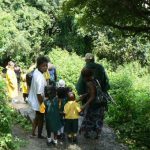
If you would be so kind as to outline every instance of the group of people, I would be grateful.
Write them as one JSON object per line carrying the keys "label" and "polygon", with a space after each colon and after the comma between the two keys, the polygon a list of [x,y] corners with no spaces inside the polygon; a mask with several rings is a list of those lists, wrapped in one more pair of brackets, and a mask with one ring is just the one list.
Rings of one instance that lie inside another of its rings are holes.
{"label": "group of people", "polygon": [[[96,102],[97,94],[98,96],[97,87],[95,83],[95,78],[99,83],[102,91],[106,94],[109,89],[109,81],[103,66],[99,64],[95,63],[94,55],[90,53],[86,53],[85,58],[86,64],[82,70],[78,81],[76,85],[76,89],[80,99],[77,99],[73,90],[65,85],[65,81],[61,79],[56,85],[57,76],[52,77],[55,80],[50,79],[50,76],[52,76],[49,71],[50,66],[47,57],[42,56],[37,59],[36,66],[32,74],[32,78],[30,87],[28,87],[28,95],[25,96],[28,97],[28,102],[31,106],[35,113],[35,117],[33,121],[32,128],[32,133],[31,137],[37,136],[41,139],[46,138],[42,134],[43,124],[45,119],[46,124],[47,138],[47,144],[49,145],[53,144],[56,145],[58,139],[64,139],[65,134],[69,142],[77,142],[77,134],[84,132],[84,138],[91,138],[98,139],[100,135],[103,125],[104,114],[108,106]],[[78,122],[81,115],[83,119],[81,126],[79,127]],[[36,135],[36,128],[38,128],[38,135]]]}
{"label": "group of people", "polygon": [[[45,117],[46,126],[47,134],[47,141],[48,145],[52,144],[57,144],[57,140],[60,138],[64,138],[65,133],[66,133],[68,141],[73,142],[77,142],[77,135],[78,131],[84,132],[84,138],[91,138],[92,136],[96,139],[98,139],[100,135],[102,128],[103,124],[104,114],[106,107],[95,102],[96,97],[97,93],[94,79],[96,78],[100,83],[103,92],[107,92],[109,85],[108,78],[104,69],[103,66],[94,62],[94,57],[90,52],[85,55],[86,66],[82,70],[76,88],[79,95],[79,99],[77,100],[74,92],[69,88],[65,87],[65,80],[60,80],[58,85],[50,85],[52,84],[47,85],[44,74],[47,70],[48,66],[48,61],[46,57],[39,57],[37,60],[37,65],[34,71],[28,98],[28,101],[32,108],[36,113],[35,118],[33,124],[32,136],[36,136],[35,131],[37,126],[38,130],[38,138],[44,138],[42,133],[44,118]],[[78,120],[81,114],[84,117],[83,121],[79,130],[78,126]]]}

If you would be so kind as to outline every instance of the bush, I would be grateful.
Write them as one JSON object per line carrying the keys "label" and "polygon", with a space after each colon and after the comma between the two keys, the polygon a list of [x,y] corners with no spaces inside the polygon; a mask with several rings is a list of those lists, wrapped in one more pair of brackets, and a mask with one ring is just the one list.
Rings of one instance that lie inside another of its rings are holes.
{"label": "bush", "polygon": [[0,77],[0,118],[1,116],[0,121],[0,150],[11,150],[16,149],[17,145],[14,144],[16,139],[13,138],[11,134],[12,116],[11,118],[13,111],[11,108],[10,109],[7,103],[7,97],[5,93],[6,93],[5,84],[1,76]]}
{"label": "bush", "polygon": [[60,48],[55,48],[57,49],[53,49],[49,54],[49,57],[52,62],[56,67],[58,76],[58,80],[61,79],[65,80],[66,84],[71,87],[71,88],[75,90],[75,85],[79,77],[81,70],[84,65],[84,60],[82,60],[82,58],[77,55],[75,54],[77,53],[69,53],[69,52],[65,50],[61,50]]}
{"label": "bush", "polygon": [[138,149],[137,147],[141,147],[139,149],[149,149],[150,147],[150,136],[149,138],[150,132],[150,107],[149,92],[150,86],[149,84],[150,80],[150,76],[147,72],[147,68],[141,68],[139,64],[139,63],[136,62],[134,63],[119,67],[118,68],[115,72],[113,72],[110,78],[111,80],[111,87],[112,87],[111,91],[110,91],[116,102],[116,105],[111,105],[109,109],[107,119],[106,119],[109,124],[116,129],[120,138],[124,139],[124,141],[128,144],[129,144],[131,149]]}

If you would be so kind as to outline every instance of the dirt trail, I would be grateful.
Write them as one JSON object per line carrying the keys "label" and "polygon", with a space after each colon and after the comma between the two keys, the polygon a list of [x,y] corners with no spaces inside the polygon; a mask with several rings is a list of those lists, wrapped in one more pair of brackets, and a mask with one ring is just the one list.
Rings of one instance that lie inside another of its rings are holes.
{"label": "dirt trail", "polygon": [[[13,135],[18,137],[19,138],[24,139],[27,143],[25,147],[21,147],[21,149],[19,150],[50,150],[48,149],[55,150],[128,150],[128,148],[122,144],[121,144],[116,141],[116,137],[114,132],[112,129],[105,125],[103,128],[101,136],[99,140],[90,140],[84,139],[83,135],[79,135],[78,138],[78,144],[70,144],[66,141],[62,143],[60,140],[57,146],[57,147],[52,146],[48,147],[46,143],[46,139],[31,138],[29,137],[30,135],[30,133],[26,132],[18,125],[16,127],[16,124],[13,128]],[[29,116],[33,120],[34,114],[29,105],[24,102],[22,97],[21,94],[20,94],[18,98],[17,97],[18,101],[17,103],[13,103],[13,107],[19,111],[23,116]],[[44,126],[44,130],[43,133],[45,137],[46,135],[46,131]]]}

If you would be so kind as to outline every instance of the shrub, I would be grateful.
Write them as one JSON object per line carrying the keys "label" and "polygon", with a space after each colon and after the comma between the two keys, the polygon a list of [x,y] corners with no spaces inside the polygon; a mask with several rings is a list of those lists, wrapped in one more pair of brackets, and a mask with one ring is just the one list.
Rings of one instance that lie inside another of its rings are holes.
{"label": "shrub", "polygon": [[138,149],[137,147],[141,147],[139,149],[148,149],[150,146],[149,141],[150,143],[149,133],[150,135],[150,105],[149,94],[150,86],[149,84],[150,80],[150,76],[147,72],[147,68],[141,68],[138,62],[119,67],[118,68],[115,72],[113,72],[110,78],[111,80],[111,87],[112,87],[111,91],[110,91],[116,102],[116,105],[111,105],[109,108],[107,119],[106,119],[109,124],[117,130],[119,134],[118,135],[119,137],[124,139],[125,142],[129,145],[131,149]]}
{"label": "shrub", "polygon": [[8,106],[7,101],[6,91],[5,87],[6,87],[4,82],[1,76],[0,77],[0,118],[1,116],[0,121],[0,150],[12,150],[16,148],[16,145],[14,143],[15,140],[11,134],[12,116],[11,118],[12,114],[12,109]]}
{"label": "shrub", "polygon": [[79,56],[75,54],[77,53],[69,53],[69,52],[65,50],[61,50],[60,48],[55,48],[57,49],[53,49],[49,54],[49,57],[52,62],[56,67],[58,76],[58,80],[61,79],[65,80],[66,84],[71,87],[71,88],[75,90],[75,85],[79,77],[81,70],[84,65],[84,60]]}

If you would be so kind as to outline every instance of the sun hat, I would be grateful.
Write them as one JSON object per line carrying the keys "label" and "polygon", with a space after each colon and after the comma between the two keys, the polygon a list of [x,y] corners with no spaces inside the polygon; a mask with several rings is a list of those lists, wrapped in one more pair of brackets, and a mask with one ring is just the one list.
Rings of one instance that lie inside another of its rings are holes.
{"label": "sun hat", "polygon": [[94,59],[94,55],[91,53],[86,53],[85,56],[85,60],[90,60]]}
{"label": "sun hat", "polygon": [[58,81],[58,87],[65,87],[65,81],[61,79]]}

